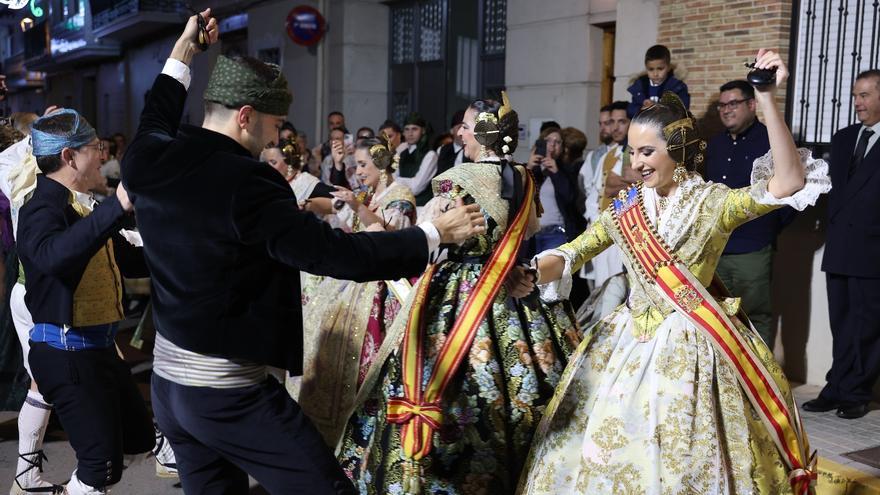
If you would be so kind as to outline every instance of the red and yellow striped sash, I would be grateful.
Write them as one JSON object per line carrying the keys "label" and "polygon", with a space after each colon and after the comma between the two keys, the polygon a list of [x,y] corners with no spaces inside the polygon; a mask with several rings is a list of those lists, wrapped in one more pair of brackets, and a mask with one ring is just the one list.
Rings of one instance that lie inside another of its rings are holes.
{"label": "red and yellow striped sash", "polygon": [[436,265],[430,266],[422,277],[409,316],[403,340],[402,351],[403,380],[404,396],[390,399],[387,407],[387,421],[401,425],[401,440],[404,457],[417,462],[431,452],[433,432],[438,429],[442,421],[441,400],[443,392],[471,347],[479,326],[501,287],[507,275],[516,263],[516,256],[525,235],[530,211],[534,202],[535,184],[529,173],[524,175],[525,195],[523,203],[483,270],[476,284],[461,310],[438,355],[431,375],[423,391],[424,348],[423,313],[429,285],[436,270]]}
{"label": "red and yellow striped sash", "polygon": [[789,480],[798,495],[810,493],[816,479],[815,454],[809,456],[809,443],[796,408],[790,408],[774,380],[762,362],[722,309],[706,289],[665,244],[647,220],[639,183],[614,200],[615,221],[637,263],[635,267],[646,280],[653,282],[664,298],[708,337],[719,353],[735,372],[743,390],[764,424],[790,471]]}

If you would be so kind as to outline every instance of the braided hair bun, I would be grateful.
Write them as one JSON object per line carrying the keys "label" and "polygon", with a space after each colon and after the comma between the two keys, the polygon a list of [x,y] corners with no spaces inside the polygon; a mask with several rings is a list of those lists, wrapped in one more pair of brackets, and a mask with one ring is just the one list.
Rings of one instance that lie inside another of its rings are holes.
{"label": "braided hair bun", "polygon": [[672,159],[690,171],[694,171],[704,160],[704,152],[707,146],[705,140],[703,140],[695,118],[687,109],[679,97],[674,93],[668,91],[663,93],[660,101],[638,113],[632,120],[633,124],[649,125],[657,128],[660,135],[667,143],[666,149]]}
{"label": "braided hair bun", "polygon": [[[477,124],[474,130],[475,139],[498,156],[502,157],[513,153],[518,145],[519,127],[518,114],[511,108],[506,100],[506,94],[502,93],[505,101],[501,102],[489,99],[475,101],[468,107],[477,113]],[[480,114],[491,114],[495,119],[480,119]]]}

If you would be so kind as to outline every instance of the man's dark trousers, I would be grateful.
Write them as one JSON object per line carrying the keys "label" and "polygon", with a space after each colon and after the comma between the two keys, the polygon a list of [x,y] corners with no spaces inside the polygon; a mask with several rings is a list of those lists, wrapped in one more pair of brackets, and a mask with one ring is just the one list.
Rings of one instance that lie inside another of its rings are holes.
{"label": "man's dark trousers", "polygon": [[117,483],[121,478],[123,467],[123,454],[134,455],[148,452],[155,446],[155,434],[149,413],[137,387],[132,379],[129,367],[118,355],[115,348],[68,351],[54,348],[45,343],[32,341],[29,361],[41,393],[54,407],[77,457],[77,479],[93,487],[101,488]]}
{"label": "man's dark trousers", "polygon": [[830,319],[833,342],[832,352],[833,360],[832,366],[826,376],[827,383],[820,395],[829,401],[847,404],[867,404],[872,399],[872,388],[880,372],[880,321],[876,317],[880,312],[880,279],[855,277],[828,273],[826,276]]}
{"label": "man's dark trousers", "polygon": [[175,453],[181,480],[185,494],[214,495],[234,495],[248,493],[248,472],[271,494],[356,494],[355,490],[316,429],[280,384],[272,378],[253,386],[225,389],[183,386],[153,374],[152,387],[154,413],[160,428],[170,441]]}

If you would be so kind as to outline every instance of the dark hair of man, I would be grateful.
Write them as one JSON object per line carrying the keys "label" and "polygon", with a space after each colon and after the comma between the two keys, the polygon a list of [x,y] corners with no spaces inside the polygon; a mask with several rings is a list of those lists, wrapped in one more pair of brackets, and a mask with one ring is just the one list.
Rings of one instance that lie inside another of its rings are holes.
{"label": "dark hair of man", "polygon": [[552,120],[550,121],[543,121],[540,127],[539,132],[543,133],[546,129],[550,128],[554,128],[558,129],[561,128],[560,124],[557,122]]}
{"label": "dark hair of man", "polygon": [[[76,120],[76,116],[68,113],[48,116],[33,124],[33,128],[45,133],[56,135],[62,135],[72,133]],[[48,175],[60,169],[62,164],[60,153],[52,155],[35,156],[37,164],[42,173]]]}
{"label": "dark hair of man", "polygon": [[880,69],[870,69],[862,72],[858,74],[856,80],[860,80],[870,78],[874,78],[876,87],[880,90]]}
{"label": "dark hair of man", "polygon": [[726,83],[720,87],[720,93],[737,89],[741,91],[742,96],[747,99],[753,99],[755,95],[753,86],[745,80],[734,80]]}
{"label": "dark hair of man", "polygon": [[333,116],[335,116],[337,115],[343,118],[344,120],[344,115],[342,112],[338,111],[331,111],[327,116],[328,119]]}
{"label": "dark hair of man", "polygon": [[402,133],[400,126],[393,121],[389,119],[382,123],[382,125],[378,129],[381,134],[382,130],[390,128],[399,134]]}
{"label": "dark hair of man", "polygon": [[616,101],[609,105],[609,111],[621,110],[626,111],[628,110],[629,103],[624,101]]}
{"label": "dark hair of man", "polygon": [[285,121],[281,126],[279,130],[279,132],[281,131],[288,130],[294,133],[295,135],[297,132],[295,126],[290,122],[289,121]]}
{"label": "dark hair of man", "polygon": [[658,44],[650,47],[645,54],[645,63],[652,61],[660,60],[664,61],[668,64],[672,63],[671,62],[671,54],[668,48],[663,45]]}
{"label": "dark hair of man", "polygon": [[609,112],[611,112],[612,108],[612,105],[610,104],[606,105],[605,105],[600,108],[600,113]]}

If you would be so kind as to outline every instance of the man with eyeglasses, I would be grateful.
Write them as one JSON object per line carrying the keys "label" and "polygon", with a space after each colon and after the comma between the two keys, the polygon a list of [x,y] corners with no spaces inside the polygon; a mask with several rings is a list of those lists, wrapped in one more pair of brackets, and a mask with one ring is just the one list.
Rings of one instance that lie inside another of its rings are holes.
{"label": "man with eyeglasses", "polygon": [[103,182],[100,170],[100,158],[104,147],[91,125],[74,110],[64,109],[35,120],[32,126],[33,155],[40,170],[32,197],[20,210],[17,237],[18,251],[25,275],[25,302],[33,320],[28,358],[33,377],[47,403],[53,404],[77,457],[77,466],[64,492],[71,494],[102,494],[121,479],[124,454],[149,453],[156,443],[151,417],[127,366],[117,353],[114,338],[124,314],[121,302],[121,273],[138,278],[149,275],[142,255],[118,234],[122,218],[134,208],[123,186],[92,210],[76,200],[76,193],[87,193]]}
{"label": "man with eyeglasses", "polygon": [[[775,338],[775,328],[772,311],[771,290],[772,261],[777,234],[793,218],[794,210],[786,207],[742,225],[733,232],[717,267],[717,273],[732,294],[741,298],[742,307],[767,345],[773,350]],[[721,86],[717,108],[725,130],[712,138],[708,145],[705,175],[706,180],[725,184],[732,188],[739,188],[749,186],[754,161],[768,153],[770,146],[766,126],[757,120],[753,87],[745,80],[733,80]]]}

